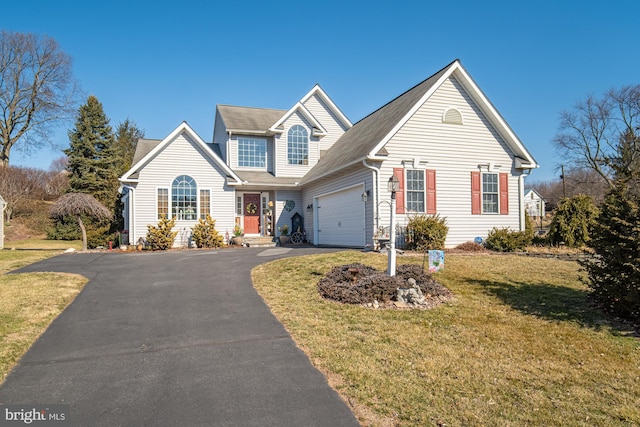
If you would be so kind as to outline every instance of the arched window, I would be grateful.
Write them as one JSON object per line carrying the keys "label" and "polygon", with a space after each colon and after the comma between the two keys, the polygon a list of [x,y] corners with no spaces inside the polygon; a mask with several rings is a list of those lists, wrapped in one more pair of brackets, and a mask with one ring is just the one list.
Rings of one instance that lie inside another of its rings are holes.
{"label": "arched window", "polygon": [[308,134],[306,129],[299,125],[295,125],[288,131],[288,164],[297,165],[308,165]]}
{"label": "arched window", "polygon": [[197,185],[192,177],[185,175],[181,175],[174,180],[171,187],[172,195],[171,203],[172,209],[172,216],[176,216],[178,220],[197,220]]}

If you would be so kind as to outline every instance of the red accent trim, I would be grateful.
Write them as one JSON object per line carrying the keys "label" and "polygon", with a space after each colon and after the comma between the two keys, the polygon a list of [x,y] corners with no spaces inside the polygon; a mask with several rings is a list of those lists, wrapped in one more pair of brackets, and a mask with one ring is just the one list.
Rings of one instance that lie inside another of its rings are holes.
{"label": "red accent trim", "polygon": [[471,172],[471,194],[472,214],[482,214],[481,191],[481,176],[480,172]]}
{"label": "red accent trim", "polygon": [[509,215],[509,208],[508,201],[509,197],[508,188],[508,183],[509,173],[499,173],[499,182],[500,204],[500,215]]}
{"label": "red accent trim", "polygon": [[436,214],[436,171],[431,169],[427,169],[426,172],[426,214]]}
{"label": "red accent trim", "polygon": [[396,213],[401,214],[405,214],[405,199],[404,195],[405,187],[404,168],[394,168],[393,171],[394,176],[396,176],[400,182],[399,189],[396,193]]}

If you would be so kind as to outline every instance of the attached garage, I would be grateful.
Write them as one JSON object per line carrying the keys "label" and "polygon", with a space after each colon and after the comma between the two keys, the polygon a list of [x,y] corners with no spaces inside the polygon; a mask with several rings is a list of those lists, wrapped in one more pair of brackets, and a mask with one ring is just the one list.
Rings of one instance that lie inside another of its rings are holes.
{"label": "attached garage", "polygon": [[364,189],[362,184],[332,193],[317,197],[316,202],[317,228],[318,244],[345,247],[365,247],[365,205],[361,198]]}

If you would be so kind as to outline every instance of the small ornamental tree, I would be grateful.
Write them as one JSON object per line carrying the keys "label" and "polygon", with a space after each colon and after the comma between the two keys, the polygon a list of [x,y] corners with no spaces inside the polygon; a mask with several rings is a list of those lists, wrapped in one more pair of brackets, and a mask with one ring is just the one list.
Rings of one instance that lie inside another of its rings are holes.
{"label": "small ornamental tree", "polygon": [[166,250],[171,248],[178,232],[172,230],[176,221],[175,215],[170,221],[166,216],[163,215],[157,226],[148,225],[148,231],[146,237],[146,241],[149,249],[154,250]]}
{"label": "small ornamental tree", "polygon": [[51,217],[55,219],[61,219],[67,216],[74,216],[77,220],[82,233],[82,250],[87,251],[87,235],[86,228],[83,221],[83,217],[95,219],[100,221],[112,218],[112,212],[99,202],[91,195],[82,193],[67,193],[58,199],[50,212]]}
{"label": "small ornamental tree", "polygon": [[198,248],[214,248],[223,246],[223,238],[215,228],[216,221],[208,214],[207,214],[205,219],[200,218],[197,224],[192,228],[192,238]]}
{"label": "small ornamental tree", "polygon": [[550,227],[549,236],[550,242],[555,245],[562,243],[569,247],[578,247],[586,245],[590,239],[590,229],[595,224],[598,213],[598,209],[590,196],[583,195],[579,195],[571,198],[564,199],[559,203]]}

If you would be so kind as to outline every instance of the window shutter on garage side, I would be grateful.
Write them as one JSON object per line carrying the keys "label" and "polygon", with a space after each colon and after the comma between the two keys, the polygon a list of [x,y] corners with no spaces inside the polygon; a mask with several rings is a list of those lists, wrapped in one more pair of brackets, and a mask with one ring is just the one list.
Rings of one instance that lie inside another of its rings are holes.
{"label": "window shutter on garage side", "polygon": [[436,214],[436,171],[432,169],[427,169],[426,172],[426,214]]}
{"label": "window shutter on garage side", "polygon": [[396,193],[396,213],[401,214],[405,214],[405,205],[404,190],[405,186],[404,173],[404,168],[394,168],[393,172],[394,176],[398,179],[400,183],[399,185],[399,189]]}
{"label": "window shutter on garage side", "polygon": [[509,213],[508,198],[508,181],[509,173],[499,173],[499,182],[500,204],[500,215],[506,215]]}
{"label": "window shutter on garage side", "polygon": [[471,172],[471,194],[472,214],[482,214],[481,191],[481,176],[480,172]]}

